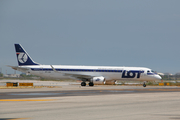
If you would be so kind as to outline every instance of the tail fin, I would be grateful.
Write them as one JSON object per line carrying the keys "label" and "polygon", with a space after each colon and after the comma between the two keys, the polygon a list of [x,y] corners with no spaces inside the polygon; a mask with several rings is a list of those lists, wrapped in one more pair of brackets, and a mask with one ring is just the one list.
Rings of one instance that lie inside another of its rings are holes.
{"label": "tail fin", "polygon": [[19,66],[28,65],[40,65],[38,63],[34,62],[30,56],[28,54],[23,48],[20,44],[15,44],[14,43],[17,57],[17,59]]}

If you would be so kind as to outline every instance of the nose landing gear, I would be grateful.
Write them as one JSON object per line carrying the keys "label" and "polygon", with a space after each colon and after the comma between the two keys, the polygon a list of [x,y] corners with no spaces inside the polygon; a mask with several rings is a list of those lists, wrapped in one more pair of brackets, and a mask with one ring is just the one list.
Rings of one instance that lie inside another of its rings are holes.
{"label": "nose landing gear", "polygon": [[143,84],[143,87],[146,87],[145,81]]}

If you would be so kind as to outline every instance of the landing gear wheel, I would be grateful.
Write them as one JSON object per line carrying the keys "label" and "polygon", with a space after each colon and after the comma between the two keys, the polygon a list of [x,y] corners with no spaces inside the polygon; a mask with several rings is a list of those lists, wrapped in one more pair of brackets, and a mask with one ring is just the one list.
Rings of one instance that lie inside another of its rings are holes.
{"label": "landing gear wheel", "polygon": [[146,87],[146,84],[144,82],[143,87]]}
{"label": "landing gear wheel", "polygon": [[83,82],[82,81],[81,86],[86,86],[86,84],[87,83]]}
{"label": "landing gear wheel", "polygon": [[89,86],[94,86],[94,83],[93,82],[89,82]]}

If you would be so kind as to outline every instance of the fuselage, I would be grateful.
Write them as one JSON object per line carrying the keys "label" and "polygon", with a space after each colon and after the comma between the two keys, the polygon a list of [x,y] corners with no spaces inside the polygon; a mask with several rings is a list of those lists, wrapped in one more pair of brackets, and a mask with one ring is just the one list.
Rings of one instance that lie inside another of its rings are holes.
{"label": "fuselage", "polygon": [[[128,80],[147,81],[152,81],[161,80],[161,77],[151,70],[151,69],[143,67],[121,67],[103,66],[76,66],[58,65],[52,65],[53,66],[53,68],[49,65],[32,65],[28,66],[19,66],[19,68],[27,68],[26,70],[22,69],[18,69],[23,72],[27,72],[34,75],[38,75],[38,76],[51,78],[64,79],[68,78],[69,79],[78,79],[78,77],[73,77],[77,75],[94,76],[102,76],[107,80],[105,81],[118,80]],[[56,70],[53,70],[53,69],[54,68]]]}

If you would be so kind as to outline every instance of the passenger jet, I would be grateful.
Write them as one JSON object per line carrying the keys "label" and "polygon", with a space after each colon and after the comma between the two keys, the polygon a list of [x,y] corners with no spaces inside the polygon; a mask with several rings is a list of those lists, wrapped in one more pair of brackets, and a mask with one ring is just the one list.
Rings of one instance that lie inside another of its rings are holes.
{"label": "passenger jet", "polygon": [[66,79],[74,79],[81,80],[81,86],[86,86],[86,82],[89,82],[89,86],[94,86],[94,84],[103,84],[114,83],[118,80],[129,81],[144,81],[144,82],[143,86],[146,87],[145,81],[154,81],[161,80],[161,77],[153,71],[151,69],[143,67],[121,67],[101,66],[81,66],[61,65],[42,65],[33,61],[33,60],[28,54],[23,47],[19,44],[15,44],[15,48],[17,57],[18,65],[20,66],[9,66],[12,68],[16,70],[38,76],[51,78]]}

